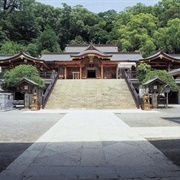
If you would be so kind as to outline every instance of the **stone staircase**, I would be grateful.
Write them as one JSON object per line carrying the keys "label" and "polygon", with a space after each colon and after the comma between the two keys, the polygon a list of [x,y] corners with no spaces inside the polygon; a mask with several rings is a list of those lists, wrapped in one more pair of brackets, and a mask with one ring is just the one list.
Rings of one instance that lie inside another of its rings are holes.
{"label": "stone staircase", "polygon": [[81,108],[88,109],[137,109],[135,103],[126,83],[124,79],[88,79],[86,80],[57,80],[57,81],[53,90],[45,107],[45,109],[83,109]]}

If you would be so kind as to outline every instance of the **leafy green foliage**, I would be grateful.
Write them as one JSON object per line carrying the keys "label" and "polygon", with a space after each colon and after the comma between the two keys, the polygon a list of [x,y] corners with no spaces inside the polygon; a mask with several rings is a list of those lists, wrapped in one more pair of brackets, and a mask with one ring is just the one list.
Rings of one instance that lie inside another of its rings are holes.
{"label": "leafy green foliage", "polygon": [[28,79],[32,80],[38,84],[41,89],[45,88],[45,83],[43,79],[41,78],[40,77],[38,71],[35,66],[29,65],[20,65],[18,66],[17,66],[13,69],[6,71],[4,75],[4,81],[3,88],[6,89],[12,90],[16,89],[16,84],[24,77],[28,78]]}
{"label": "leafy green foliage", "polygon": [[39,3],[34,0],[1,0],[0,5],[0,53],[8,53],[11,51],[7,49],[7,41],[13,42],[13,48],[16,51],[23,49],[34,56],[38,57],[41,52],[58,52],[64,49],[67,44],[74,44],[76,43],[83,44],[92,42],[98,44],[116,44],[119,48],[120,51],[136,51],[141,52],[144,57],[154,54],[157,50],[162,49],[167,53],[180,53],[180,0],[162,0],[153,6],[146,6],[140,3],[136,4],[135,6],[126,8],[125,10],[118,13],[114,10],[110,10],[105,12],[101,12],[97,14],[92,12],[80,5],[72,7],[64,3],[62,8],[55,8],[51,6]]}
{"label": "leafy green foliage", "polygon": [[2,46],[1,49],[1,53],[4,54],[14,54],[12,55],[19,53],[20,50],[24,50],[27,48],[21,44],[20,44],[16,42],[9,41],[5,41]]}
{"label": "leafy green foliage", "polygon": [[45,50],[51,52],[59,52],[60,50],[60,48],[58,42],[58,37],[55,32],[50,28],[52,27],[47,26],[43,32],[41,34],[38,39],[37,43],[38,51],[42,51]]}
{"label": "leafy green foliage", "polygon": [[179,88],[175,82],[172,76],[168,76],[166,71],[164,70],[156,70],[152,71],[149,71],[146,75],[143,81],[143,83],[144,83],[150,79],[151,78],[157,76],[163,81],[170,86],[171,91],[175,91],[179,90]]}
{"label": "leafy green foliage", "polygon": [[138,78],[139,82],[143,84],[144,83],[152,78],[157,76],[158,77],[163,81],[170,86],[172,92],[173,91],[177,91],[179,88],[176,84],[172,76],[168,76],[166,71],[164,70],[153,70],[152,72],[151,67],[151,66],[145,63],[141,63],[136,69],[138,75],[137,76],[137,80]]}
{"label": "leafy green foliage", "polygon": [[146,77],[146,76],[151,70],[151,66],[145,63],[140,63],[142,64],[138,65],[137,69],[136,67],[137,75],[137,79],[140,80],[138,81],[142,83]]}

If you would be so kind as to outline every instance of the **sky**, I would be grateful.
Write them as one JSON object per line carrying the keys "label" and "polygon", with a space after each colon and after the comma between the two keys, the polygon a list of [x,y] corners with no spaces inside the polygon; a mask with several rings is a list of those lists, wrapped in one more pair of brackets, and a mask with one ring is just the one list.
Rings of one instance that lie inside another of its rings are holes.
{"label": "sky", "polygon": [[107,11],[113,9],[118,12],[123,11],[126,7],[133,6],[140,2],[141,3],[147,5],[153,5],[157,4],[160,0],[35,0],[38,2],[56,7],[58,7],[62,8],[62,3],[65,3],[70,6],[74,6],[78,4],[83,5],[84,8],[86,8],[91,11],[97,13]]}

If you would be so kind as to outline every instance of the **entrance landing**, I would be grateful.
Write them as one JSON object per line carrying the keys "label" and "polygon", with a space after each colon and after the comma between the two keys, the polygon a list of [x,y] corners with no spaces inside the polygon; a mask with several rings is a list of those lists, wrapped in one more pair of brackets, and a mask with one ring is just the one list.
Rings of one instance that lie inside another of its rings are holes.
{"label": "entrance landing", "polygon": [[20,156],[4,171],[0,175],[0,179],[4,179],[12,177],[16,178],[18,180],[23,179],[44,180],[51,179],[55,180],[62,179],[128,179],[149,179],[160,178],[175,179],[180,177],[180,168],[174,165],[157,149],[153,146],[145,139],[135,131],[127,125],[112,112],[108,111],[88,110],[74,110],[69,112],[41,137],[28,149]]}

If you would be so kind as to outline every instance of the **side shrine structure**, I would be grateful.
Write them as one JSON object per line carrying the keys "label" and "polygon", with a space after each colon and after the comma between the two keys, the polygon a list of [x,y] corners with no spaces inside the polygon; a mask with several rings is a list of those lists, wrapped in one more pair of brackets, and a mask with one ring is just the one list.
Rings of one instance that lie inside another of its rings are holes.
{"label": "side shrine structure", "polygon": [[[180,54],[168,54],[161,50],[149,57],[143,58],[141,54],[137,52],[119,52],[117,45],[104,45],[100,44],[96,45],[92,43],[88,45],[69,45],[65,48],[64,52],[58,53],[48,53],[42,54],[40,58],[36,58],[29,55],[22,51],[15,55],[0,55],[0,83],[2,80],[4,71],[15,67],[21,64],[30,64],[34,66],[38,69],[40,76],[45,79],[47,87],[55,77],[59,79],[121,79],[125,78],[124,73],[125,72],[127,73],[130,80],[134,85],[138,94],[138,88],[139,84],[136,78],[136,68],[140,63],[144,62],[150,65],[152,69],[166,70],[168,74],[174,77],[176,84],[180,85],[180,77],[179,73],[180,63]],[[180,91],[178,92],[172,92],[172,96],[170,93],[170,98],[174,99],[170,103],[180,104]],[[21,96],[17,95],[14,99],[17,99]]]}

